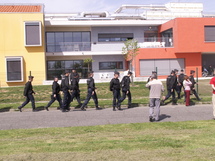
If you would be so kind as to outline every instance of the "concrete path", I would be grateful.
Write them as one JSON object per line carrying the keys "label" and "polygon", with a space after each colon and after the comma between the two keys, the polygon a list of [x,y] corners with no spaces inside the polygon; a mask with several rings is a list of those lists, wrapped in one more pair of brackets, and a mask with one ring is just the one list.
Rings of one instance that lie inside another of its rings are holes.
{"label": "concrete path", "polygon": [[[61,127],[84,126],[90,126],[99,125],[114,124],[137,123],[149,122],[148,119],[148,107],[137,107],[129,109],[126,108],[122,111],[112,111],[111,107],[103,110],[87,109],[87,111],[81,111],[78,109],[73,109],[69,112],[62,113],[62,112],[51,107],[49,112],[44,110],[37,112],[32,112],[28,109],[24,108],[22,113],[17,111],[7,112],[0,112],[0,130],[13,129],[43,128],[54,127]],[[168,122],[166,121],[174,122],[178,121],[201,120],[210,120],[213,118],[212,111],[212,105],[198,105],[186,107],[184,105],[180,105],[174,106],[169,105],[161,107],[161,122]]]}

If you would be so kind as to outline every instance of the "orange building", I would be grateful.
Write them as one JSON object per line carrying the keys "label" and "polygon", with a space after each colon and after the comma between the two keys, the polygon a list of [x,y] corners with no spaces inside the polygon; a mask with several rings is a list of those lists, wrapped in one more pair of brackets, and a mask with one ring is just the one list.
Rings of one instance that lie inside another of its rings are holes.
{"label": "orange building", "polygon": [[158,75],[163,76],[169,74],[165,72],[175,69],[185,69],[187,75],[192,70],[196,70],[198,67],[198,75],[201,76],[203,66],[207,68],[210,65],[214,66],[215,64],[215,18],[176,18],[165,23],[159,26],[158,36],[166,42],[169,43],[168,47],[152,48],[141,48],[138,56],[137,54],[135,65],[136,73],[136,77],[149,75],[151,70],[158,70]]}

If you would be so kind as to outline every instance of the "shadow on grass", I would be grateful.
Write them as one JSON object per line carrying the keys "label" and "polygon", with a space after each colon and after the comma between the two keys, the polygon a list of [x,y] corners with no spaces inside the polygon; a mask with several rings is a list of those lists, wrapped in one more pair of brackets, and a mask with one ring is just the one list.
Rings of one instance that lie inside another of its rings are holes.
{"label": "shadow on grass", "polygon": [[6,108],[1,108],[0,111],[0,113],[7,112],[9,112],[12,107],[4,107]]}

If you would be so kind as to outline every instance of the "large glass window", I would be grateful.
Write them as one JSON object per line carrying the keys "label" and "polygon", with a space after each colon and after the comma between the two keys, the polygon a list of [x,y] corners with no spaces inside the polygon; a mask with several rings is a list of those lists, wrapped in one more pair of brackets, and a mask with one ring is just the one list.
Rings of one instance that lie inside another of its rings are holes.
{"label": "large glass window", "polygon": [[133,39],[133,33],[109,33],[101,34],[102,33],[98,34],[98,41],[101,42],[112,42],[121,41],[125,41],[131,39]]}
{"label": "large glass window", "polygon": [[87,78],[87,70],[88,72],[87,64],[84,63],[83,60],[58,60],[56,61],[47,61],[47,80],[53,80],[54,77],[57,76],[60,78],[61,78],[61,75],[67,70],[71,71],[72,69],[76,69],[80,76],[80,78]]}
{"label": "large glass window", "polygon": [[7,78],[7,82],[22,82],[23,80],[23,62],[22,57],[6,57],[6,68]]}
{"label": "large glass window", "polygon": [[206,26],[204,27],[205,33],[205,41],[208,42],[215,42],[215,26]]}
{"label": "large glass window", "polygon": [[90,51],[91,49],[91,43],[90,32],[47,32],[46,35],[46,40],[47,44],[46,49],[47,52],[56,52],[73,51]]}
{"label": "large glass window", "polygon": [[123,62],[121,61],[119,62],[99,62],[99,70],[104,70],[119,69],[123,69]]}

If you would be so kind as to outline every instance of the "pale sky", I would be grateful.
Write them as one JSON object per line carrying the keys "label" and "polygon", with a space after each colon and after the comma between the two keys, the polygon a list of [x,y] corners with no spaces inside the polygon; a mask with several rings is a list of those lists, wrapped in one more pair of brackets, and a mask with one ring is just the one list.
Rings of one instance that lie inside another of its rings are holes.
{"label": "pale sky", "polygon": [[215,14],[215,0],[0,0],[0,4],[13,4],[26,3],[30,4],[37,3],[43,3],[45,6],[45,13],[71,13],[75,12],[92,11],[107,11],[111,13],[118,9],[121,5],[126,4],[134,4],[138,5],[145,4],[143,5],[154,4],[165,4],[169,2],[185,2],[189,3],[190,2],[194,2],[203,3],[204,7],[204,12],[214,12]]}

